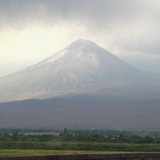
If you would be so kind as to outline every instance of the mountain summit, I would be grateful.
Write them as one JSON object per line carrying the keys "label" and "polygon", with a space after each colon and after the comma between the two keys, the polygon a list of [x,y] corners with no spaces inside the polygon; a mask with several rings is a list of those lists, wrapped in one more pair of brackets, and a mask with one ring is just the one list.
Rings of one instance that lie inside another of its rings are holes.
{"label": "mountain summit", "polygon": [[[148,74],[133,67],[99,46],[93,42],[86,40],[81,39],[74,42],[70,45],[64,49],[54,54],[50,57],[44,60],[39,63],[28,68],[22,71],[0,79],[0,95],[1,93],[0,102],[28,99],[39,98],[49,98],[57,96],[67,95],[72,94],[98,94],[110,96],[119,96],[119,93],[122,93],[122,89],[125,88],[125,94],[128,94],[128,85],[131,89],[135,89],[135,85],[143,83],[143,81],[150,78]],[[139,90],[142,87],[138,87]]]}
{"label": "mountain summit", "polygon": [[[62,61],[64,60],[69,62],[70,64],[74,62],[70,60],[78,61],[79,62],[84,61],[85,58],[88,58],[85,61],[85,63],[89,63],[93,62],[95,65],[96,61],[98,64],[98,60],[101,61],[104,57],[104,56],[107,58],[112,57],[114,56],[102,48],[100,47],[95,43],[91,41],[87,40],[80,39],[76,41],[75,41],[70,45],[64,49],[58,52],[52,56],[41,62],[37,65],[36,66],[36,67],[47,63],[58,61]],[[109,56],[107,57],[105,56]],[[66,61],[65,63],[67,63]]]}

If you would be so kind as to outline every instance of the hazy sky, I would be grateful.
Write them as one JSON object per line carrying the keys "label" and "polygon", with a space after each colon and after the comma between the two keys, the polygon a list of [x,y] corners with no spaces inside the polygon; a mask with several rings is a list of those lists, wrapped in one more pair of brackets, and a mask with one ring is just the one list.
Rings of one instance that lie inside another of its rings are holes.
{"label": "hazy sky", "polygon": [[160,73],[160,0],[0,0],[0,77],[24,68],[40,61],[44,59],[70,44],[73,41],[80,38],[88,39],[94,41],[98,44],[129,63],[141,69]]}

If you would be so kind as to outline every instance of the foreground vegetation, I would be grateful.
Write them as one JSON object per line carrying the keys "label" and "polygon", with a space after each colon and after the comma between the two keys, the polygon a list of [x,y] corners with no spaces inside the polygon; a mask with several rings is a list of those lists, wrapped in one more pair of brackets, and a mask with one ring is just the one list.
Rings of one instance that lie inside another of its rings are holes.
{"label": "foreground vegetation", "polygon": [[127,132],[115,131],[93,130],[75,130],[69,131],[65,128],[63,131],[49,130],[36,130],[4,129],[0,129],[0,156],[9,155],[15,156],[26,155],[38,155],[61,154],[72,154],[91,153],[95,153],[118,152],[160,152],[160,133],[156,132]]}
{"label": "foreground vegetation", "polygon": [[115,153],[120,153],[118,152],[99,151],[82,151],[66,150],[36,150],[26,149],[28,150],[24,149],[0,149],[0,156],[36,156],[51,155],[72,155],[77,154],[75,155],[82,154],[100,154]]}

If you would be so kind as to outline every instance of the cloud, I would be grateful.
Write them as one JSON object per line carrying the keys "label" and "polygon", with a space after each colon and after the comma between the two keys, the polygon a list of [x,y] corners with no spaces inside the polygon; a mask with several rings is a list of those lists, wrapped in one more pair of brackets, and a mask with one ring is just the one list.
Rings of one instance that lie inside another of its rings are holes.
{"label": "cloud", "polygon": [[[153,11],[155,14],[155,8],[151,7],[147,0],[133,0],[135,1],[130,0],[126,1],[126,0],[83,0],[79,1],[79,0],[29,0],[4,0],[6,1],[1,0],[0,3],[1,17],[6,23],[10,24],[14,24],[19,23],[24,24],[30,21],[42,21],[53,24],[61,20],[65,21],[74,20],[79,20],[84,23],[95,24],[91,27],[99,28],[98,27],[106,29],[107,26],[111,26],[115,24],[127,22],[128,23],[132,22],[135,19],[143,18],[146,14],[151,14]],[[152,8],[148,13],[148,7]],[[152,3],[157,2],[153,0]],[[158,8],[157,11],[159,14]]]}
{"label": "cloud", "polygon": [[116,45],[120,48],[125,48],[131,50],[146,51],[146,53],[157,54],[158,56],[160,34],[159,30],[160,22],[160,4],[159,0],[117,0],[63,0],[13,0],[0,0],[0,17],[1,21],[0,26],[2,27],[9,26],[16,29],[20,29],[24,27],[30,23],[34,23],[42,25],[46,25],[50,26],[61,25],[62,22],[79,24],[84,27],[92,34],[96,37],[99,35],[106,37],[106,41],[111,45]]}

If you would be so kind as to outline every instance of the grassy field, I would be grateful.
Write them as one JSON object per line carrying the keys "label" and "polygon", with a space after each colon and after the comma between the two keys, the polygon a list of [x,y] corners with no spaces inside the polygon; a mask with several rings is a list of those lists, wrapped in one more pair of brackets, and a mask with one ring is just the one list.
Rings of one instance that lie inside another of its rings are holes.
{"label": "grassy field", "polygon": [[0,145],[0,149],[23,149],[42,150],[58,150],[65,151],[63,150],[82,151],[114,151],[131,152],[160,152],[160,144],[137,144],[119,143],[99,143],[95,142],[93,143],[67,142],[24,142],[20,141],[14,142],[7,141],[9,142],[1,142]]}
{"label": "grassy field", "polygon": [[80,154],[102,154],[117,153],[122,153],[120,152],[116,152],[100,151],[81,151],[65,150],[32,150],[28,149],[30,150],[18,149],[0,149],[0,156],[36,156],[51,155],[72,155],[77,154],[75,155]]}
{"label": "grassy field", "polygon": [[[93,144],[82,144],[84,143],[79,144],[71,143],[65,144],[61,144],[63,147],[64,148],[55,146],[55,144],[51,143],[50,144],[46,143],[51,147],[46,147],[50,149],[46,149],[37,149],[32,149],[25,147],[23,147],[27,149],[21,149],[20,145],[19,148],[15,149],[13,147],[9,149],[0,149],[0,156],[31,156],[50,155],[59,155],[66,154],[64,155],[82,154],[100,154],[113,153],[139,152],[160,152],[160,145],[150,144],[108,144],[102,144],[97,143]],[[44,146],[45,146],[44,143],[38,144]]]}

